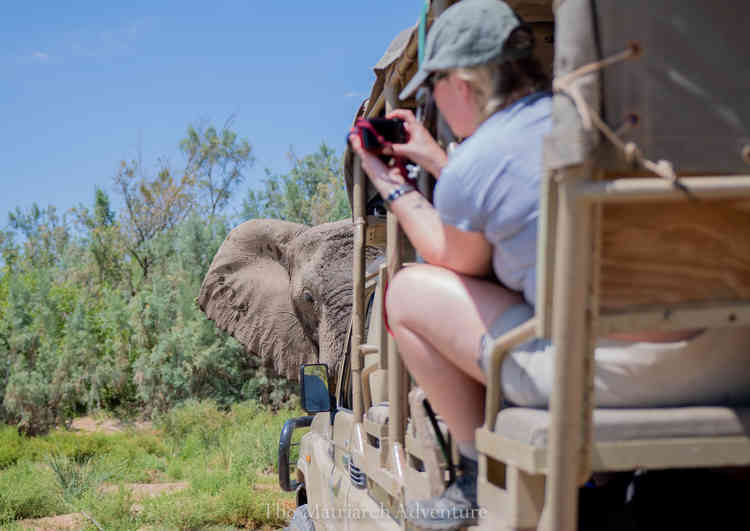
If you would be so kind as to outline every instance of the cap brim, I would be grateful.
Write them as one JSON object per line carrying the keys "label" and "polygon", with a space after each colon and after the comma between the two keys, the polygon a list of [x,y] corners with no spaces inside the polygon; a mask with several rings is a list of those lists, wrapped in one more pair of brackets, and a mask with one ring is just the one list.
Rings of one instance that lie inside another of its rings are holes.
{"label": "cap brim", "polygon": [[423,69],[419,69],[399,95],[399,99],[402,101],[405,100],[414,94],[417,90],[427,79],[431,72]]}

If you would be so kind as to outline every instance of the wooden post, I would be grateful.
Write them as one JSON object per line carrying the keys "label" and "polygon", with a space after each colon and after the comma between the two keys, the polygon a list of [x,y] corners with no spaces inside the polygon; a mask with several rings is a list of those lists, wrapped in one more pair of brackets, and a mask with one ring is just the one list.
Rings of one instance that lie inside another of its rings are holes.
{"label": "wooden post", "polygon": [[539,231],[537,253],[537,287],[536,316],[538,320],[538,328],[537,333],[539,338],[551,339],[552,331],[553,287],[554,262],[556,245],[555,240],[557,236],[557,184],[552,173],[548,171],[543,176],[541,186],[542,190],[540,204]]}
{"label": "wooden post", "polygon": [[[407,414],[406,388],[408,384],[408,374],[398,351],[397,345],[393,337],[389,335],[387,343],[388,359],[388,387],[389,409],[389,436],[391,443],[399,443],[404,444],[405,426]],[[401,236],[398,221],[390,211],[387,216],[387,247],[386,251],[388,276],[389,282],[401,267]]]}
{"label": "wooden post", "polygon": [[[388,387],[389,409],[389,437],[391,444],[399,443],[402,447],[405,442],[405,429],[408,412],[407,394],[408,390],[408,374],[401,358],[394,338],[389,335],[387,344],[388,356]],[[387,274],[389,283],[401,267],[403,260],[401,253],[402,247],[402,233],[396,216],[388,211],[387,217],[386,248]],[[395,107],[397,101],[395,87],[389,83],[384,89],[386,104],[386,112],[392,111]]]}
{"label": "wooden post", "polygon": [[543,524],[543,530],[575,531],[577,527],[577,510],[578,490],[581,472],[589,464],[583,460],[584,430],[590,426],[591,409],[587,399],[590,395],[590,376],[586,370],[585,359],[590,346],[588,340],[590,326],[587,303],[590,285],[591,245],[591,207],[581,200],[578,193],[585,171],[581,166],[565,171],[559,187],[558,232],[556,254],[557,267],[554,283],[553,342],[556,348],[554,385],[550,406],[551,416],[549,458],[549,476]]}
{"label": "wooden post", "polygon": [[363,403],[361,382],[362,358],[360,346],[363,342],[364,331],[365,305],[364,287],[365,279],[365,238],[366,228],[365,205],[365,175],[357,159],[354,166],[353,191],[353,226],[354,230],[353,245],[353,296],[351,350],[350,354],[352,395],[354,423],[362,422],[363,414]]}
{"label": "wooden post", "polygon": [[385,287],[388,281],[388,272],[386,263],[381,265],[378,271],[378,284],[381,290],[380,294],[381,298],[380,303],[380,322],[378,347],[380,351],[379,368],[382,369],[387,370],[388,366],[388,347],[390,336],[385,325]]}

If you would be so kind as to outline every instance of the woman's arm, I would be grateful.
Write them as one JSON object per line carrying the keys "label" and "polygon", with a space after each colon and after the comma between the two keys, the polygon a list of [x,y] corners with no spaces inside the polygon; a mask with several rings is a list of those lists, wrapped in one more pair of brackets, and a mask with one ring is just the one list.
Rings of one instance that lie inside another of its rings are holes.
{"label": "woman's arm", "polygon": [[[482,233],[463,231],[443,222],[435,208],[417,191],[412,191],[400,197],[392,203],[390,207],[410,241],[423,258],[431,264],[447,268],[460,273],[477,276],[484,276],[491,271],[491,246]],[[363,168],[382,197],[386,197],[405,182],[398,169],[388,167],[377,157],[363,149],[357,135],[351,135],[350,141],[355,152],[360,156]]]}
{"label": "woman's arm", "polygon": [[482,233],[464,231],[443,222],[435,208],[419,192],[412,192],[392,203],[391,210],[397,217],[400,224],[414,246],[428,263],[447,268],[459,273],[476,276],[485,276],[491,272],[491,246]]}

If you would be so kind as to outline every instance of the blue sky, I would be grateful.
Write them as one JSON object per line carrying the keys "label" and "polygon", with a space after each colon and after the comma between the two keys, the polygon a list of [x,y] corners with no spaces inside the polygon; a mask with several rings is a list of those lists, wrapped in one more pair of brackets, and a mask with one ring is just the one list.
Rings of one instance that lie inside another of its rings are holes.
{"label": "blue sky", "polygon": [[234,129],[251,143],[256,161],[238,195],[261,181],[266,167],[278,173],[290,169],[286,156],[291,145],[299,156],[312,152],[324,140],[341,154],[345,136],[359,103],[368,94],[374,78],[372,68],[397,32],[417,21],[423,0],[383,0],[376,2],[332,0],[318,2],[237,0],[219,1],[130,1],[45,0],[33,2],[4,2],[0,24],[0,185],[0,228],[6,225],[9,211],[37,202],[40,206],[55,205],[60,212],[80,203],[91,205],[96,185],[112,193],[111,181],[120,160],[133,158],[140,152],[146,166],[156,169],[159,157],[179,166],[182,161],[178,146],[189,123],[212,123],[220,127],[230,115],[236,115]]}

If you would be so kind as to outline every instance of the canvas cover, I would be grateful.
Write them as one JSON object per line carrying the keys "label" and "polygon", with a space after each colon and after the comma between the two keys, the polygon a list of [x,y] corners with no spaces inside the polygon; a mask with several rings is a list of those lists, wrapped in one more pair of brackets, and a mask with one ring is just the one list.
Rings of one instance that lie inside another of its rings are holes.
{"label": "canvas cover", "polygon": [[[561,77],[599,59],[594,32],[594,22],[591,6],[591,0],[560,0],[555,3],[555,39],[554,72],[555,77]],[[545,139],[544,161],[547,168],[554,169],[582,163],[595,147],[599,136],[597,132],[585,129],[582,125],[579,112],[569,96],[562,94],[556,94],[553,101],[553,129]],[[600,110],[600,90],[599,77],[595,72],[579,78],[576,85],[580,93],[589,106],[596,111]]]}
{"label": "canvas cover", "polygon": [[[743,157],[743,149],[750,144],[750,63],[747,59],[750,3],[725,0],[706,2],[667,0],[656,2],[645,0],[565,0],[558,2],[557,17],[556,77],[594,59],[610,57],[634,42],[643,50],[640,56],[608,67],[589,80],[590,89],[584,95],[592,108],[600,108],[606,123],[615,131],[633,115],[638,122],[620,135],[623,140],[635,142],[646,158],[653,160],[668,159],[679,174],[724,173],[747,173],[750,167]],[[550,163],[552,167],[577,163],[592,145],[581,145],[579,133],[573,146],[563,146],[564,136],[553,146],[562,155]],[[608,142],[602,142],[600,163],[612,170],[627,170],[624,161]],[[565,103],[556,108],[556,118],[562,130],[576,130],[576,117],[564,111]],[[600,82],[601,92],[595,87]]]}

